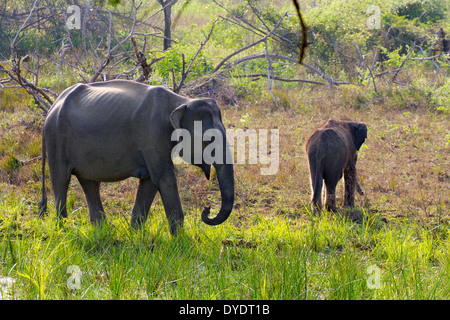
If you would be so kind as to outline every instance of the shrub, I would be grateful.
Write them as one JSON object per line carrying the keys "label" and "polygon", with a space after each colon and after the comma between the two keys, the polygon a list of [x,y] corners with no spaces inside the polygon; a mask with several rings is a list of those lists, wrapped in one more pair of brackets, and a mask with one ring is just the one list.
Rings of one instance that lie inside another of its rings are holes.
{"label": "shrub", "polygon": [[445,19],[446,13],[446,5],[444,1],[436,0],[413,0],[401,5],[396,8],[396,14],[399,16],[403,16],[409,20],[414,20],[416,19],[423,23],[436,23],[437,21]]}
{"label": "shrub", "polygon": [[[184,53],[185,64],[185,68],[187,68],[191,59],[199,48],[190,44],[179,43],[174,45],[171,49],[165,52],[165,58],[156,64],[155,70],[163,79],[165,83],[172,83],[172,69],[178,82],[181,75],[183,67],[183,60],[182,56]],[[210,60],[206,58],[202,51],[200,51],[192,65],[191,70],[188,76],[188,80],[193,80],[213,70],[213,66]]]}
{"label": "shrub", "polygon": [[450,81],[448,78],[445,83],[440,87],[433,91],[432,95],[431,96],[431,106],[437,110],[442,112],[447,115],[450,113]]}
{"label": "shrub", "polygon": [[9,155],[5,155],[0,161],[0,168],[4,170],[5,172],[9,174],[16,170],[20,168],[21,163],[15,156],[14,154],[7,154]]}

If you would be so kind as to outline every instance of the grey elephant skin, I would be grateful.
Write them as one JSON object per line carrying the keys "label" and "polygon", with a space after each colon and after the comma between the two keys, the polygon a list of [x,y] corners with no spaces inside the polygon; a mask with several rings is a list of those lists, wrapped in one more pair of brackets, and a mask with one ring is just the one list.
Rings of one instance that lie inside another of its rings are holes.
{"label": "grey elephant skin", "polygon": [[350,207],[354,206],[354,192],[356,187],[359,193],[363,194],[362,190],[357,182],[356,173],[357,152],[367,138],[367,126],[363,123],[341,120],[329,119],[328,121],[317,128],[309,137],[306,144],[306,152],[309,164],[312,192],[312,203],[314,212],[320,212],[322,207],[321,193],[324,181],[326,188],[326,206],[328,210],[336,211],[336,203],[335,192],[338,181],[344,176],[345,184],[344,207]]}
{"label": "grey elephant skin", "polygon": [[[100,198],[100,182],[120,181],[129,177],[139,178],[139,185],[131,218],[131,226],[138,227],[145,221],[156,192],[160,193],[171,232],[175,234],[182,228],[184,220],[171,153],[177,142],[171,140],[173,130],[183,128],[188,130],[194,139],[194,121],[201,121],[203,132],[212,128],[218,129],[223,135],[224,158],[227,153],[226,133],[222,120],[220,110],[213,99],[190,99],[174,93],[164,87],[147,85],[131,81],[118,80],[87,84],[77,84],[65,90],[54,103],[48,114],[43,127],[42,147],[43,151],[42,172],[42,199],[40,203],[40,214],[46,213],[47,199],[45,184],[45,162],[47,154],[56,207],[57,217],[67,217],[66,198],[71,175],[75,175],[83,188],[88,205],[91,223],[100,223],[106,218]],[[230,215],[234,201],[234,180],[233,165],[224,162],[208,164],[203,161],[197,164],[209,180],[211,165],[215,166],[222,199],[220,212],[213,218],[209,218],[209,208],[204,209],[201,216],[203,221],[209,225],[217,225],[224,222]]]}

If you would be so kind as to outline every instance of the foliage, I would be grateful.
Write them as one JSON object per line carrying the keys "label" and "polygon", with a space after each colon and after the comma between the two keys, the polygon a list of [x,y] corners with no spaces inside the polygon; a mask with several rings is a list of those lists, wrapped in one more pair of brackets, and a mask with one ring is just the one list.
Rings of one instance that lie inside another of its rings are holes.
{"label": "foliage", "polygon": [[412,0],[398,6],[395,10],[397,15],[401,17],[403,16],[409,20],[418,20],[422,23],[434,23],[438,22],[442,20],[446,17],[446,13],[448,6],[445,1],[439,0]]}
{"label": "foliage", "polygon": [[447,79],[445,83],[440,87],[433,91],[432,95],[431,96],[431,106],[444,113],[448,115],[450,114],[450,79]]}
{"label": "foliage", "polygon": [[14,154],[8,154],[10,155],[5,155],[4,157],[0,159],[0,169],[4,170],[5,172],[9,174],[18,169],[19,169],[20,165],[20,161],[16,158]]}
{"label": "foliage", "polygon": [[[22,25],[24,21],[16,17],[27,17],[31,8],[28,0],[24,5],[21,1],[15,0],[9,0],[5,5],[0,8],[0,14],[3,18],[0,22],[1,31],[0,44],[0,54],[6,56],[10,56],[10,42],[18,35],[15,46],[21,53],[24,56],[29,53],[36,52],[46,55],[58,52],[67,41],[67,33],[70,33],[71,40],[75,48],[81,49],[81,30],[77,29],[67,30],[64,18],[68,6],[68,2],[63,0],[55,1],[50,5],[38,7],[39,15],[30,17],[28,24]],[[119,6],[121,0],[100,0],[92,2],[91,6],[97,6],[100,10],[91,10],[86,23],[88,46],[100,43],[106,44],[104,31],[108,29],[109,21],[108,13],[105,9],[113,9],[117,14],[113,16],[113,26],[119,26],[123,25],[122,19],[126,18],[127,13],[123,6]],[[25,26],[20,33],[19,30]]]}
{"label": "foliage", "polygon": [[[172,84],[172,72],[173,72],[178,82],[183,70],[183,54],[184,58],[185,69],[187,68],[191,60],[199,49],[191,44],[181,43],[175,44],[168,50],[164,52],[164,59],[157,64],[156,65],[155,70],[162,79],[165,84]],[[202,51],[200,51],[192,65],[188,78],[192,80],[209,72],[212,71],[213,67],[212,62],[206,57]]]}
{"label": "foliage", "polygon": [[[386,53],[397,52],[404,55],[407,51],[407,46],[412,46],[414,43],[423,47],[425,51],[432,47],[436,42],[435,34],[439,28],[433,25],[437,23],[444,23],[449,11],[448,4],[443,0],[417,1],[372,1],[363,5],[360,1],[354,0],[347,1],[336,0],[322,4],[308,12],[306,17],[310,31],[311,47],[311,57],[319,60],[322,65],[331,65],[330,61],[335,62],[348,70],[349,54],[355,51],[355,41],[362,49],[364,54],[378,49],[384,50],[380,56],[382,60],[390,60]],[[368,25],[369,12],[367,9],[369,5],[376,5],[380,10],[380,29],[371,29]]]}

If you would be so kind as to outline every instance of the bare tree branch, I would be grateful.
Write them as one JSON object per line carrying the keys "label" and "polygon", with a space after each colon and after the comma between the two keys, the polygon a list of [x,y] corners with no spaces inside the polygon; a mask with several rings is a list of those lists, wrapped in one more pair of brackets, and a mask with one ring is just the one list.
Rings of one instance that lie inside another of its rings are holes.
{"label": "bare tree branch", "polygon": [[[0,72],[6,72],[12,80],[18,83],[22,87],[31,95],[32,95],[36,103],[36,105],[46,113],[47,113],[53,103],[53,101],[47,94],[44,89],[36,86],[32,83],[25,79],[21,74],[20,66],[21,56],[17,57],[17,63],[14,58],[13,62],[13,66],[10,70],[0,65]],[[15,52],[14,53],[15,55],[19,55]]]}
{"label": "bare tree branch", "polygon": [[89,82],[95,82],[95,81],[108,64],[110,63],[113,58],[113,53],[117,51],[119,48],[123,48],[123,44],[130,39],[133,35],[135,31],[136,24],[137,18],[137,12],[142,3],[137,6],[135,4],[134,0],[132,2],[132,4],[134,9],[133,18],[133,22],[129,32],[128,35],[118,42],[116,46],[114,46],[111,50],[110,45],[111,41],[110,38],[112,34],[112,31],[110,27],[110,29],[108,37],[108,52],[105,58],[99,67],[95,70],[94,74],[89,80]]}
{"label": "bare tree branch", "polygon": [[408,59],[410,54],[411,54],[415,46],[415,42],[414,45],[411,46],[407,54],[403,60],[402,61],[400,65],[396,70],[393,77],[392,78],[392,83],[394,83],[397,76],[400,71],[401,70]]}
{"label": "bare tree branch", "polygon": [[[361,53],[357,44],[355,40],[355,46],[358,53],[361,58],[368,69],[370,73],[370,75],[373,80],[374,91],[377,92],[377,86],[376,88],[375,78],[372,71],[372,68],[370,68],[366,61],[364,57]],[[370,82],[370,77],[369,80],[368,82]]]}
{"label": "bare tree branch", "polygon": [[276,108],[278,108],[278,104],[274,95],[273,96],[272,87],[271,76],[273,76],[272,64],[270,59],[270,55],[269,55],[267,39],[264,41],[265,47],[265,57],[267,60],[268,65],[267,68],[268,90],[274,102]]}
{"label": "bare tree branch", "polygon": [[[312,80],[300,79],[292,79],[284,78],[276,76],[272,76],[272,79],[275,80],[285,82],[297,82],[314,84],[321,85],[327,85],[327,83],[325,82],[321,82]],[[267,78],[268,76],[267,74],[261,73],[252,73],[254,74],[237,75],[234,77],[241,78],[256,78],[253,80],[258,80],[262,77]]]}
{"label": "bare tree branch", "polygon": [[298,4],[297,0],[293,0],[293,3],[295,7],[297,14],[298,15],[302,33],[302,41],[300,49],[299,60],[298,59],[299,64],[302,64],[306,49],[308,45],[307,38],[307,28],[303,20],[301,13],[299,4]]}
{"label": "bare tree branch", "polygon": [[[355,84],[350,82],[344,81],[335,80],[327,76],[323,73],[317,69],[306,63],[302,62],[301,65],[306,67],[315,73],[323,78],[327,81],[329,85],[337,85],[346,84],[361,85],[359,84]],[[257,59],[266,58],[266,54],[264,53],[265,54],[260,54],[250,55],[236,60],[229,64],[229,66],[236,66],[236,65],[253,59]],[[298,64],[298,60],[294,58],[282,55],[276,54],[269,54],[270,59],[278,59],[290,61]]]}
{"label": "bare tree branch", "polygon": [[237,50],[230,54],[226,57],[214,68],[213,73],[217,72],[226,62],[234,56],[246,50],[263,42],[272,35],[275,30],[276,30],[283,20],[288,14],[287,15],[287,11],[281,18],[271,31],[262,38],[252,43]]}
{"label": "bare tree branch", "polygon": [[[328,83],[324,82],[314,81],[316,80],[298,79],[292,79],[284,78],[276,76],[272,76],[272,80],[280,81],[285,82],[294,82],[307,83],[321,85],[328,85]],[[265,79],[267,76],[267,74],[261,73],[255,73],[253,74],[237,75],[234,77],[241,78],[257,78],[253,80],[259,80],[258,78],[264,77]],[[360,84],[356,84],[351,82],[345,81],[335,81],[334,84],[337,85],[348,85],[363,86]]]}
{"label": "bare tree branch", "polygon": [[210,30],[204,41],[201,44],[194,55],[190,60],[189,64],[185,70],[184,66],[185,68],[184,54],[183,57],[183,69],[180,81],[180,82],[177,86],[174,82],[174,90],[172,90],[176,93],[179,93],[187,77],[191,70],[191,68],[198,55],[210,38],[214,29],[215,25],[218,20],[219,19],[217,19],[213,21],[213,22]]}
{"label": "bare tree branch", "polygon": [[27,23],[36,8],[36,4],[37,4],[39,0],[35,0],[33,4],[33,6],[24,22],[23,23],[16,34],[10,45],[11,53],[12,55],[13,53],[13,49],[16,43],[17,38]]}

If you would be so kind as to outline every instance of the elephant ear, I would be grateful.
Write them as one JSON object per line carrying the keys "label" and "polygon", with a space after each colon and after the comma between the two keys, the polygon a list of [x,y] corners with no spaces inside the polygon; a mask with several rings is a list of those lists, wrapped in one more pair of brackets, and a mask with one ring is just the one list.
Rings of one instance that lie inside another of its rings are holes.
{"label": "elephant ear", "polygon": [[367,137],[367,126],[363,123],[355,123],[353,124],[352,125],[353,137],[356,149],[359,151],[359,150]]}
{"label": "elephant ear", "polygon": [[183,117],[183,114],[186,108],[187,108],[187,104],[182,104],[173,111],[170,116],[170,121],[174,129],[180,129],[181,127],[181,121]]}

